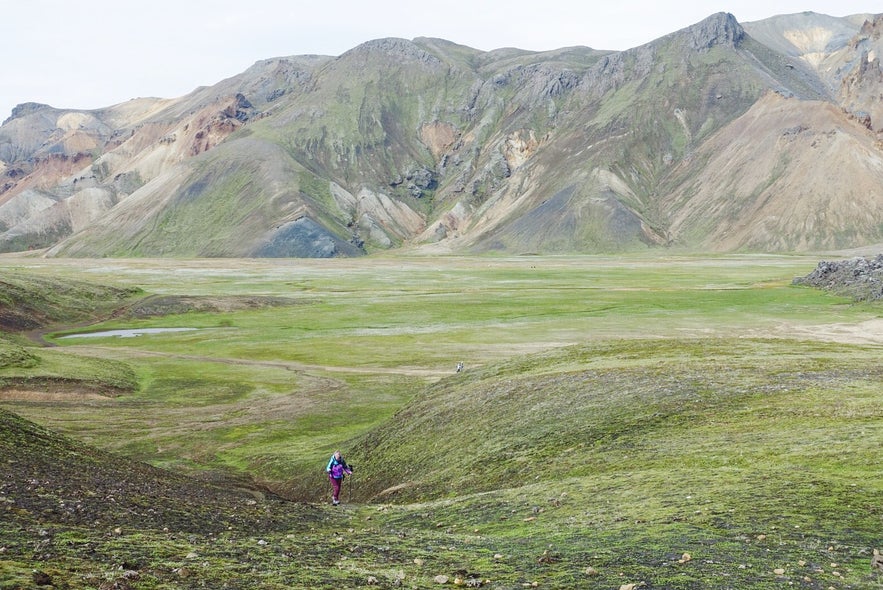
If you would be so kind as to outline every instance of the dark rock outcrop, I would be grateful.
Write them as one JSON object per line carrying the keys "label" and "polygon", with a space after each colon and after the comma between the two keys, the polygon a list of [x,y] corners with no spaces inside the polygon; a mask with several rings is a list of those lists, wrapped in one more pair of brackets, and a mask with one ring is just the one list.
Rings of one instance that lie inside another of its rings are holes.
{"label": "dark rock outcrop", "polygon": [[794,279],[792,284],[809,286],[826,290],[840,295],[852,297],[855,301],[867,301],[883,299],[883,253],[873,258],[858,257],[843,261],[821,261],[813,272],[808,275]]}

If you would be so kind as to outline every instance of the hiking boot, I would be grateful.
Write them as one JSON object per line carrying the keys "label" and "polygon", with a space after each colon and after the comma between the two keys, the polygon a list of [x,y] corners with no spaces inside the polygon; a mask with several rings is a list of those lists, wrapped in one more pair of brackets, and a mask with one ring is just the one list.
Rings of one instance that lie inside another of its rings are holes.
{"label": "hiking boot", "polygon": [[333,500],[332,503],[333,506],[336,506],[340,504],[339,500]]}

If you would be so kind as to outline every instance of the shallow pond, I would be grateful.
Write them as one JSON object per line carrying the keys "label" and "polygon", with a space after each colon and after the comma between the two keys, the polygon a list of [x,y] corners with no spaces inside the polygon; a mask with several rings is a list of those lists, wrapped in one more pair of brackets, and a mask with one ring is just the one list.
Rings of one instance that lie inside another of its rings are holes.
{"label": "shallow pond", "polygon": [[100,337],[116,337],[127,338],[140,336],[146,334],[152,334],[172,332],[178,332],[199,330],[195,328],[179,327],[177,328],[151,328],[129,329],[121,329],[96,332],[73,334],[59,337],[59,339],[79,338]]}

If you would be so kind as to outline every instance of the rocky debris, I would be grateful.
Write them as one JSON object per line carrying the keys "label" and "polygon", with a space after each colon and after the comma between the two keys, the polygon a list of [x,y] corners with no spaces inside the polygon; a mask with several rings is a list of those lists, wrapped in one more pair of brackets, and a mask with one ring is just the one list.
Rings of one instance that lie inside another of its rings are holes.
{"label": "rocky debris", "polygon": [[424,191],[429,191],[434,190],[437,186],[437,182],[434,172],[425,167],[418,167],[396,177],[389,182],[390,186],[394,188],[402,185],[406,186],[408,194],[415,198],[420,198],[424,195]]}
{"label": "rocky debris", "polygon": [[578,87],[583,77],[576,72],[546,64],[532,64],[530,65],[519,65],[493,77],[489,83],[496,87],[505,87],[509,86],[520,89],[529,104],[538,105],[545,100],[562,96]]}
{"label": "rocky debris", "polygon": [[241,93],[237,93],[235,96],[235,102],[222,111],[223,115],[229,118],[234,118],[241,122],[246,122],[257,113],[257,111],[251,102]]}
{"label": "rocky debris", "polygon": [[858,257],[841,261],[821,261],[813,272],[803,277],[796,277],[791,284],[819,288],[839,295],[851,297],[856,301],[871,301],[883,299],[883,253],[873,258]]}
{"label": "rocky debris", "polygon": [[266,95],[265,101],[269,103],[285,95],[287,89],[283,88],[277,88]]}

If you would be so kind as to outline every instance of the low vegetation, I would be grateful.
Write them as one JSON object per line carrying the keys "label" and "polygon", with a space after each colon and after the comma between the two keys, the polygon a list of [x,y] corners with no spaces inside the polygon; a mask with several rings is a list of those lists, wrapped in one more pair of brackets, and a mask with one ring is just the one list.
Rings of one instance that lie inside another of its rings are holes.
{"label": "low vegetation", "polygon": [[98,320],[103,314],[119,307],[128,300],[139,295],[138,287],[120,288],[72,279],[59,280],[30,273],[23,268],[4,268],[0,283],[0,329],[4,332],[18,332],[40,328],[63,322],[70,324]]}
{"label": "low vegetation", "polygon": [[[194,331],[133,338],[46,339],[60,346],[40,347],[8,332],[0,345],[0,514],[0,588],[193,588],[477,587],[492,588],[880,588],[870,564],[883,519],[876,456],[883,441],[878,333],[857,328],[876,324],[879,308],[790,284],[793,276],[809,272],[817,261],[794,258],[729,258],[640,261],[575,258],[398,260],[311,263],[168,263],[159,273],[136,261],[110,272],[91,265],[93,276],[126,292],[139,284],[159,302],[173,293],[214,303],[169,306],[175,315],[110,313],[90,330],[131,326],[191,326]],[[330,507],[322,467],[332,449],[341,447],[356,471],[344,484],[343,507]],[[33,272],[64,284],[71,269],[49,261]],[[275,304],[241,305],[248,292]]]}

